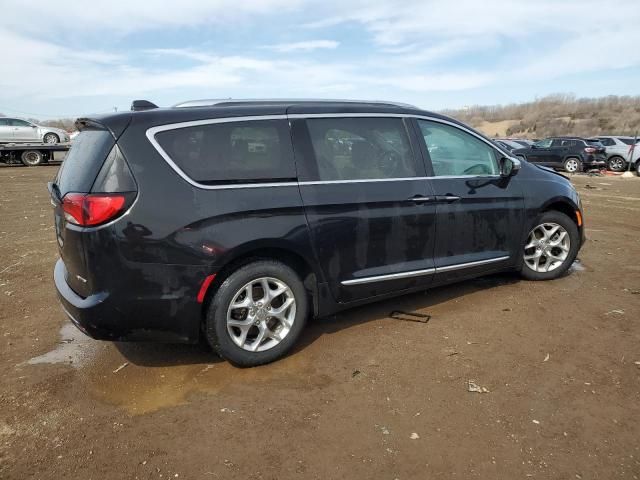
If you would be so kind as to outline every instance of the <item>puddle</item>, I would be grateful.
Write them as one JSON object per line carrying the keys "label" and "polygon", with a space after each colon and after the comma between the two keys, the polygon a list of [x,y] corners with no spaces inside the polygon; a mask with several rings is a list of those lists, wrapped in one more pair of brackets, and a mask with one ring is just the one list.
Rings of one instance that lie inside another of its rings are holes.
{"label": "puddle", "polygon": [[[332,382],[329,377],[316,374],[307,355],[296,354],[265,366],[247,369],[239,369],[220,359],[213,353],[204,351],[201,346],[179,345],[128,344],[115,346],[94,359],[92,368],[81,369],[80,375],[92,396],[105,403],[122,408],[132,415],[141,415],[165,408],[187,404],[192,396],[198,394],[214,394],[227,387],[248,385],[258,387],[268,381],[270,388],[287,389],[305,389],[324,386]],[[142,365],[134,363],[142,356],[156,357],[155,349],[165,349],[165,360],[174,365]],[[114,374],[114,369],[128,361],[128,365]],[[194,363],[177,365],[181,360],[194,361]],[[130,354],[129,348],[139,350]]]}
{"label": "puddle", "polygon": [[332,382],[330,376],[318,374],[308,352],[298,352],[272,364],[250,369],[239,369],[198,345],[182,345],[151,343],[117,343],[92,340],[70,323],[65,323],[60,330],[60,339],[56,349],[26,361],[30,365],[49,364],[68,364],[77,370],[77,380],[90,396],[101,402],[121,408],[131,415],[145,414],[165,408],[187,404],[192,396],[199,393],[214,394],[229,386],[259,386],[267,381],[270,387],[282,389],[299,389],[320,388]]}
{"label": "puddle", "polygon": [[69,364],[76,368],[80,367],[94,357],[100,349],[105,347],[101,343],[97,342],[85,335],[80,331],[71,323],[65,323],[60,330],[60,339],[57,346],[54,350],[28,360],[27,364]]}

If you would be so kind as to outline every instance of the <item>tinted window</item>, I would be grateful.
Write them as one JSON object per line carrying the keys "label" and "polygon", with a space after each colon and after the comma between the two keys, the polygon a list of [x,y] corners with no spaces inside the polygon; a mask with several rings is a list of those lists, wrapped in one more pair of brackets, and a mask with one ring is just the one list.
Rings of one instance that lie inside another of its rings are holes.
{"label": "tinted window", "polygon": [[191,178],[201,183],[209,183],[249,181],[273,181],[290,180],[296,177],[288,125],[285,121],[265,120],[261,121],[218,123],[171,130],[157,133],[155,137],[162,148],[175,163]]}
{"label": "tinted window", "polygon": [[568,147],[573,147],[577,144],[576,140],[568,140],[564,139],[562,140],[558,139],[553,141],[553,145],[551,146],[557,147],[555,146]]}
{"label": "tinted window", "polygon": [[23,120],[15,119],[11,119],[10,118],[9,123],[11,126],[22,127],[27,127],[33,125],[28,122]]}
{"label": "tinted window", "polygon": [[56,182],[60,190],[61,195],[71,192],[89,192],[98,172],[115,143],[112,135],[106,130],[91,129],[81,131],[74,141],[70,150],[66,157],[58,174]]}
{"label": "tinted window", "polygon": [[327,118],[325,119],[309,119],[307,123],[315,156],[319,180],[348,180],[397,178],[412,177],[417,175],[411,149],[403,121],[399,118]]}
{"label": "tinted window", "polygon": [[0,126],[8,126],[9,124],[8,119],[6,119],[0,118]]}
{"label": "tinted window", "polygon": [[613,139],[609,138],[601,138],[600,141],[603,146],[611,146],[615,145],[615,143]]}
{"label": "tinted window", "polygon": [[535,146],[539,148],[548,148],[551,146],[552,140],[553,139],[545,139],[534,143]]}
{"label": "tinted window", "polygon": [[[620,141],[627,145],[633,145],[634,143],[634,139],[630,138],[619,138]],[[638,140],[640,140],[639,138]]]}
{"label": "tinted window", "polygon": [[436,176],[485,175],[497,175],[499,171],[494,150],[482,140],[456,127],[429,121],[418,120],[421,132],[425,140],[433,168]]}
{"label": "tinted window", "polygon": [[[603,146],[599,139],[587,139],[586,142],[586,144],[596,146],[598,147]],[[580,141],[580,144],[583,145],[585,144],[585,141]]]}

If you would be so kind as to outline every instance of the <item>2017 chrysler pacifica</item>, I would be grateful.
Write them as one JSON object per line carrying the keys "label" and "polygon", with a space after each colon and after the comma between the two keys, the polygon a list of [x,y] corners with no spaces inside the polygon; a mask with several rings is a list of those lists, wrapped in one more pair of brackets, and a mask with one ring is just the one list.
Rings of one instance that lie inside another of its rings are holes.
{"label": "2017 chrysler pacifica", "polygon": [[158,108],[148,102],[136,101],[132,112],[77,119],[81,131],[54,182],[50,184],[60,256],[53,275],[61,303],[73,324],[96,339],[195,342],[204,337],[221,356],[242,367],[268,363],[285,354],[297,340],[309,316],[321,317],[355,305],[499,271],[517,270],[528,280],[552,279],[564,274],[574,260],[585,236],[579,196],[568,180],[561,175],[517,159],[474,130],[450,118],[405,105],[379,102],[327,101],[193,101],[171,108]]}

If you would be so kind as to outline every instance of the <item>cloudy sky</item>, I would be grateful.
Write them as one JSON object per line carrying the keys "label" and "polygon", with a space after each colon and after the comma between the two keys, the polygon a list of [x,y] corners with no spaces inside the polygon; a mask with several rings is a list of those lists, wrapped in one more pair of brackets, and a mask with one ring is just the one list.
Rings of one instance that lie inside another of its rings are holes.
{"label": "cloudy sky", "polygon": [[91,2],[66,0],[46,1],[0,0],[0,113],[45,118],[127,109],[133,98],[145,98],[165,106],[192,98],[255,98],[294,97],[380,99],[402,101],[430,109],[524,101],[552,93],[574,93],[579,96],[599,96],[611,94],[640,94],[640,0],[366,0],[165,0]]}

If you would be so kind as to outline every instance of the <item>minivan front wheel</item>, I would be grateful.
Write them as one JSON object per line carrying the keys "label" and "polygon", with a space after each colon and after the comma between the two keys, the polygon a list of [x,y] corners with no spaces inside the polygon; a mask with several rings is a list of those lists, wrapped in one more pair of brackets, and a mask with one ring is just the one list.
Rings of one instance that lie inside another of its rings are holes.
{"label": "minivan front wheel", "polygon": [[522,276],[530,280],[546,280],[558,278],[566,272],[576,258],[580,242],[579,232],[576,223],[566,215],[557,211],[549,211],[543,213],[538,219],[528,235],[523,248],[521,271]]}
{"label": "minivan front wheel", "polygon": [[273,260],[262,260],[245,265],[231,274],[219,287],[209,307],[206,318],[205,331],[208,342],[219,355],[237,366],[248,367],[269,363],[283,356],[295,343],[303,329],[307,314],[307,293],[303,284],[296,272],[286,265]]}

